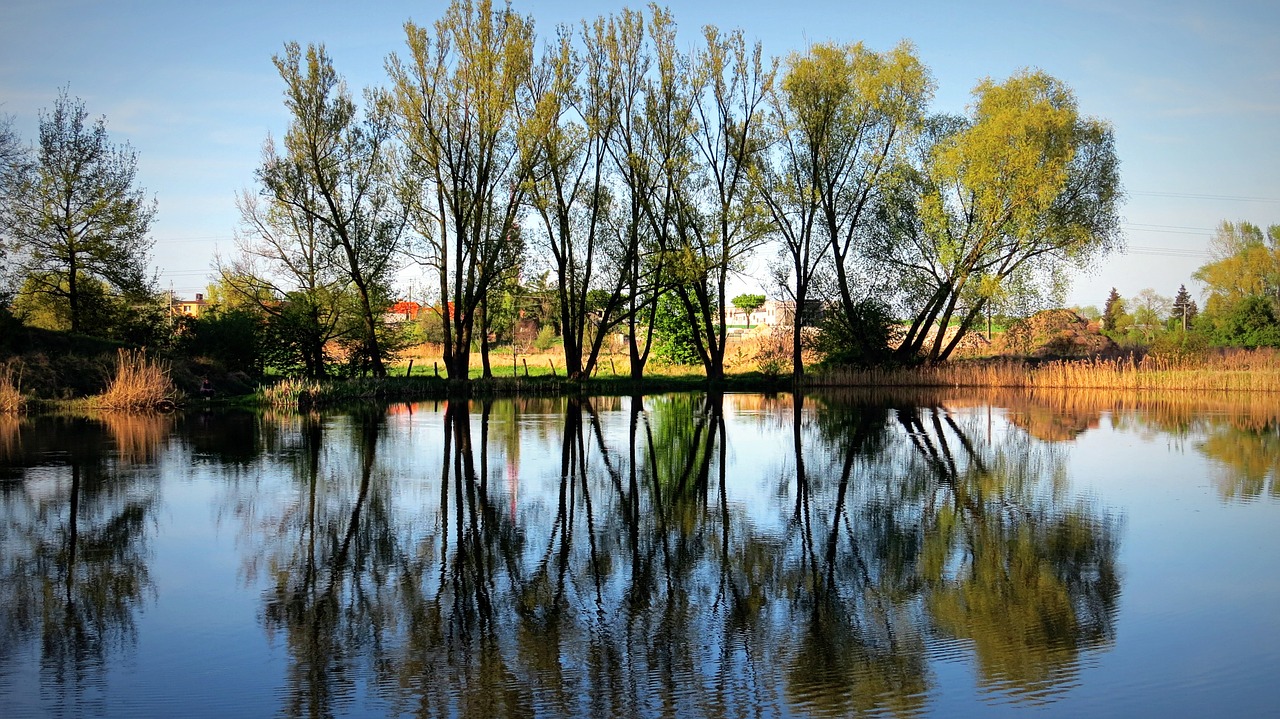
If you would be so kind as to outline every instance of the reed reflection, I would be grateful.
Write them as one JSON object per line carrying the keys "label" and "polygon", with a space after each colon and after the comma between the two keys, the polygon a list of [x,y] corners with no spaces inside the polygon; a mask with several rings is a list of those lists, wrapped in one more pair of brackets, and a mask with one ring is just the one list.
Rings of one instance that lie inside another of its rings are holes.
{"label": "reed reflection", "polygon": [[775,470],[734,462],[752,440],[743,398],[708,393],[603,400],[564,397],[534,408],[505,401],[451,402],[441,412],[419,411],[440,433],[415,444],[419,476],[390,477],[398,442],[378,416],[300,420],[301,453],[287,454],[293,496],[272,516],[254,515],[258,534],[246,563],[271,580],[262,608],[267,630],[284,638],[291,657],[284,715],[323,715],[343,710],[362,687],[395,710],[420,716],[636,715],[727,716],[792,712],[829,717],[874,712],[912,717],[930,708],[932,646],[943,639],[972,649],[982,690],[1015,701],[1046,702],[1070,686],[1085,656],[1111,644],[1120,583],[1115,566],[1118,519],[1068,496],[1062,452],[1014,427],[991,437],[984,417],[917,402],[782,397],[752,408],[764,436],[787,442]]}
{"label": "reed reflection", "polygon": [[164,435],[164,420],[140,417],[137,422],[99,421],[85,417],[46,417],[24,422],[0,459],[0,474],[15,481],[0,482],[0,514],[5,518],[0,539],[4,564],[0,564],[0,668],[12,661],[34,642],[39,646],[41,692],[44,708],[52,713],[77,715],[88,711],[106,678],[109,660],[134,642],[136,616],[154,594],[149,568],[148,532],[159,494],[156,469],[148,463]]}

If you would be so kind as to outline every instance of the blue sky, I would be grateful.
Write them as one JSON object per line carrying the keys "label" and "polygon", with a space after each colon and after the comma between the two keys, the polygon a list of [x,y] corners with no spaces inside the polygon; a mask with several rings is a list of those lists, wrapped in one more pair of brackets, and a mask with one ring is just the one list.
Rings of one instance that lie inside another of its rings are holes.
{"label": "blue sky", "polygon": [[[1039,67],[1073,87],[1083,112],[1113,122],[1128,199],[1122,211],[1130,251],[1075,279],[1069,303],[1101,305],[1111,285],[1128,297],[1147,287],[1171,296],[1182,282],[1199,294],[1189,275],[1206,260],[1205,246],[1219,220],[1244,219],[1263,225],[1280,222],[1280,3],[1263,0],[1242,2],[1075,0],[1052,2],[718,2],[669,2],[688,46],[704,23],[739,29],[762,43],[766,54],[780,56],[821,41],[862,41],[877,51],[909,38],[938,81],[934,110],[962,112],[974,84],[983,77],[1003,78],[1023,67]],[[390,53],[403,53],[403,22],[432,23],[446,4],[434,2],[240,2],[6,0],[0,7],[0,113],[12,115],[21,136],[34,139],[40,109],[50,107],[60,87],[84,99],[91,115],[105,115],[112,139],[129,143],[139,154],[139,184],[159,200],[153,256],[163,284],[187,296],[204,289],[215,250],[229,255],[237,220],[233,197],[251,185],[264,138],[283,135],[288,120],[272,58],[289,41],[324,43],[353,90],[385,83],[384,62]],[[624,3],[525,2],[512,7],[534,17],[542,37],[549,37],[555,25],[617,10]]]}

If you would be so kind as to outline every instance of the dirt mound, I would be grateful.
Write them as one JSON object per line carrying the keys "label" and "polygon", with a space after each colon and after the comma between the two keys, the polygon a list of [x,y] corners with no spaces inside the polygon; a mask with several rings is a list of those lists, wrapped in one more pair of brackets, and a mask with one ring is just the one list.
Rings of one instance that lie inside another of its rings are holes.
{"label": "dirt mound", "polygon": [[1014,324],[1000,337],[996,339],[993,348],[996,354],[1029,357],[1090,357],[1115,351],[1118,347],[1112,340],[1091,327],[1089,322],[1072,311],[1063,309],[1055,309],[1040,312]]}

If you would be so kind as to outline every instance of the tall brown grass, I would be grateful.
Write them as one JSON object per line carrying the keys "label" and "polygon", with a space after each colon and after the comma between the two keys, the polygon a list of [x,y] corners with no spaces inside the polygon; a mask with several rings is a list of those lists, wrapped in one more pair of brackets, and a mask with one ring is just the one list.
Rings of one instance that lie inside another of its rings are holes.
{"label": "tall brown grass", "polygon": [[176,397],[176,390],[170,378],[170,370],[167,363],[147,357],[145,351],[121,349],[118,355],[117,373],[104,393],[91,398],[90,403],[95,408],[118,410],[146,410],[172,405]]}
{"label": "tall brown grass", "polygon": [[1058,361],[1035,365],[1011,361],[997,362],[965,362],[917,368],[867,369],[843,369],[809,375],[808,386],[991,387],[1181,391],[1280,392],[1280,352],[1273,350],[1256,350],[1190,360],[1175,360],[1149,356],[1139,361],[1131,358]]}
{"label": "tall brown grass", "polygon": [[21,391],[21,372],[16,370],[11,364],[4,364],[0,369],[0,413],[14,413],[21,412],[25,405],[25,398]]}

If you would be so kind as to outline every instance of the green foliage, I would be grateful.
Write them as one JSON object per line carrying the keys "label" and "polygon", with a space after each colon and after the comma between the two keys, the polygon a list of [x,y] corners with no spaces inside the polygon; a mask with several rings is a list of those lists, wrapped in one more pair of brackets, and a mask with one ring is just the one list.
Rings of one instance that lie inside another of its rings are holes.
{"label": "green foliage", "polygon": [[[114,145],[109,142],[103,118],[90,122],[83,101],[69,96],[62,91],[50,112],[41,114],[35,160],[7,182],[7,233],[16,243],[15,261],[28,292],[46,296],[52,302],[65,304],[65,318],[70,331],[98,333],[104,326],[90,314],[101,310],[104,304],[86,296],[104,286],[131,299],[151,295],[146,267],[152,241],[146,236],[155,213],[155,203],[146,199],[143,189],[135,188],[136,156],[127,145]],[[89,279],[94,286],[82,286],[81,279]]]}
{"label": "green foliage", "polygon": [[533,344],[536,349],[545,352],[555,345],[557,337],[554,329],[549,323],[541,327]]}
{"label": "green foliage", "polygon": [[1105,302],[1102,317],[1103,322],[1102,327],[1104,331],[1115,331],[1119,329],[1118,325],[1120,317],[1124,314],[1125,308],[1123,300],[1114,286],[1110,292]]}
{"label": "green foliage", "polygon": [[654,318],[654,357],[659,361],[675,365],[691,365],[698,364],[700,360],[695,343],[693,328],[687,313],[676,294],[668,292],[659,299]]}
{"label": "green foliage", "polygon": [[735,297],[731,300],[732,304],[740,310],[749,315],[757,310],[764,305],[767,299],[765,295],[761,294],[743,294]]}
{"label": "green foliage", "polygon": [[877,300],[869,298],[862,300],[855,305],[855,312],[851,318],[843,313],[832,312],[825,314],[819,324],[819,331],[813,346],[822,356],[822,366],[871,366],[883,364],[889,360],[892,353],[889,347],[889,341],[894,320],[887,306]]}
{"label": "green foliage", "polygon": [[280,348],[282,338],[268,334],[265,320],[259,313],[238,309],[208,311],[200,317],[180,317],[177,332],[176,349],[187,356],[208,358],[220,364],[228,371],[239,371],[254,376],[261,376],[264,368],[265,347],[268,336],[276,340],[275,347]]}
{"label": "green foliage", "polygon": [[294,42],[272,59],[285,85],[285,104],[292,117],[280,152],[272,142],[267,145],[257,177],[271,203],[314,228],[310,233],[324,238],[330,265],[339,269],[343,280],[358,298],[357,310],[362,320],[352,356],[376,375],[385,376],[382,315],[392,277],[399,268],[406,217],[402,191],[395,187],[391,176],[397,160],[391,145],[392,122],[376,108],[370,108],[361,116],[344,81],[338,75],[323,45],[310,45],[304,50]]}
{"label": "green foliage", "polygon": [[1173,300],[1169,318],[1169,328],[1187,329],[1192,326],[1198,313],[1198,307],[1183,283]]}
{"label": "green foliage", "polygon": [[1079,306],[1072,308],[1074,312],[1090,322],[1098,321],[1102,319],[1102,314],[1095,305],[1088,305],[1087,306],[1079,307]]}
{"label": "green foliage", "polygon": [[1205,312],[1226,313],[1233,304],[1252,296],[1267,298],[1275,311],[1280,311],[1280,225],[1271,225],[1265,233],[1257,226],[1247,222],[1232,223],[1223,221],[1210,244],[1212,261],[1202,266],[1192,276],[1204,283],[1208,296]]}
{"label": "green foliage", "polygon": [[[168,337],[168,311],[158,297],[145,294],[120,295],[103,281],[90,275],[81,275],[77,283],[79,332],[92,336],[128,343],[137,346],[160,346]],[[72,309],[64,293],[44,291],[56,280],[64,292],[67,286],[66,281],[42,276],[28,278],[15,297],[11,307],[13,315],[30,327],[58,331],[73,331]]]}
{"label": "green foliage", "polygon": [[1271,302],[1261,296],[1251,295],[1233,304],[1229,309],[1219,314],[1206,314],[1207,323],[1210,327],[1210,335],[1214,343],[1220,346],[1253,348],[1264,347],[1280,347],[1280,325]]}
{"label": "green foliage", "polygon": [[1210,245],[1212,260],[1198,269],[1194,277],[1204,283],[1208,294],[1205,310],[1195,320],[1195,328],[1209,336],[1215,345],[1226,347],[1280,347],[1280,270],[1280,225],[1271,225],[1266,231],[1248,222],[1235,223],[1223,221]]}
{"label": "green foliage", "polygon": [[[969,117],[937,119],[927,127],[910,166],[903,165],[882,209],[887,230],[871,234],[867,251],[873,263],[896,278],[902,304],[914,319],[899,352],[910,357],[927,348],[930,359],[944,359],[989,300],[1006,291],[1004,302],[1014,307],[1040,306],[1060,295],[1066,271],[1101,258],[1121,242],[1118,209],[1122,196],[1113,133],[1108,123],[1080,115],[1073,92],[1062,82],[1039,71],[1022,71],[1000,83],[985,79],[976,87]],[[961,331],[950,338],[936,329],[948,325],[953,318],[961,319]]]}
{"label": "green foliage", "polygon": [[1180,327],[1171,331],[1158,335],[1148,349],[1150,355],[1163,359],[1182,362],[1202,357],[1207,353],[1211,346],[1211,339],[1202,332],[1194,331],[1183,332]]}

